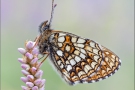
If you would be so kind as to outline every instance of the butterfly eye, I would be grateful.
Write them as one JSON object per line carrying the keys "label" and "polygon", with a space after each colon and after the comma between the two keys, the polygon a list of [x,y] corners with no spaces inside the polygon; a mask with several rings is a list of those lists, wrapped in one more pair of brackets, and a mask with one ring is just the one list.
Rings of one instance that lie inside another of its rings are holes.
{"label": "butterfly eye", "polygon": [[46,23],[49,21],[45,21],[42,23],[41,24],[39,27],[39,32],[42,33],[46,30],[50,28],[49,24]]}
{"label": "butterfly eye", "polygon": [[48,29],[49,29],[49,25],[47,25],[41,29],[43,30],[41,31],[44,31]]}

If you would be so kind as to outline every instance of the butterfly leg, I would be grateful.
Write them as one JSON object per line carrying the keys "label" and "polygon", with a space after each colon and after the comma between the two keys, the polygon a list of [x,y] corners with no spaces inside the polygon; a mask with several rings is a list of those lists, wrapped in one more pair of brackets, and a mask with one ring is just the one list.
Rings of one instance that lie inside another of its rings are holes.
{"label": "butterfly leg", "polygon": [[[38,67],[38,69],[41,65],[46,59],[49,55],[51,53],[47,52],[44,52],[44,54],[46,54],[45,58],[39,63]],[[40,58],[38,59],[40,59],[44,57],[44,56]]]}
{"label": "butterfly leg", "polygon": [[38,42],[41,37],[41,35],[37,37],[36,37],[34,41],[35,43],[34,48],[38,43]]}

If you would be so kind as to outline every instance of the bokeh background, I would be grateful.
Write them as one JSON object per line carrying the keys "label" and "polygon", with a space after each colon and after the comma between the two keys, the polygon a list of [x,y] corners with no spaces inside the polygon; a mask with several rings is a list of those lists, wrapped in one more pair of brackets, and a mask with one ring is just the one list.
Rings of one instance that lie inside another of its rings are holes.
{"label": "bokeh background", "polygon": [[[102,45],[110,49],[114,52],[121,58],[122,62],[122,66],[116,74],[109,78],[105,80],[96,83],[88,84],[81,84],[74,86],[70,86],[63,81],[59,76],[53,69],[49,62],[49,58],[43,63],[42,69],[44,72],[43,78],[47,79],[46,80],[46,90],[134,90],[134,32],[134,0],[54,0],[57,5],[55,9],[54,16],[52,24],[52,29],[60,30],[76,34],[77,35],[91,39],[98,42]],[[23,56],[16,49],[20,47],[24,47],[24,42],[27,40],[34,40],[37,35],[39,35],[38,29],[41,22],[45,21],[50,19],[51,5],[51,0],[1,0],[1,90],[21,90],[21,85],[25,85],[20,79],[21,75],[22,76],[20,64],[17,59]]]}

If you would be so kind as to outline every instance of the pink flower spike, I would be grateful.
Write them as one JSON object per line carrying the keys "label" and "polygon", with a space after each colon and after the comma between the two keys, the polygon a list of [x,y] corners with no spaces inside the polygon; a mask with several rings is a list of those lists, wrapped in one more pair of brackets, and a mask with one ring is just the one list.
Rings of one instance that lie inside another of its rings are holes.
{"label": "pink flower spike", "polygon": [[27,77],[29,81],[33,81],[34,80],[34,76],[32,75],[27,75]]}
{"label": "pink flower spike", "polygon": [[32,49],[35,43],[31,41],[28,41],[26,45],[27,50],[28,49]]}
{"label": "pink flower spike", "polygon": [[31,89],[25,86],[21,86],[22,88],[22,90],[29,90]]}
{"label": "pink flower spike", "polygon": [[21,77],[21,79],[24,83],[28,82],[28,81],[27,77]]}
{"label": "pink flower spike", "polygon": [[26,75],[30,75],[30,73],[28,71],[24,70],[20,71],[24,74],[22,75],[28,76]]}
{"label": "pink flower spike", "polygon": [[26,85],[30,88],[31,88],[35,85],[31,82],[26,82]]}
{"label": "pink flower spike", "polygon": [[28,71],[30,68],[31,67],[27,64],[21,64],[21,66],[23,69]]}
{"label": "pink flower spike", "polygon": [[40,79],[38,79],[34,81],[34,84],[38,86],[41,84],[42,80]]}
{"label": "pink flower spike", "polygon": [[30,59],[34,58],[33,57],[33,55],[28,52],[24,55]]}
{"label": "pink flower spike", "polygon": [[35,86],[31,89],[34,90],[39,90],[37,86]]}
{"label": "pink flower spike", "polygon": [[22,54],[24,55],[26,52],[27,51],[23,48],[18,48],[18,51]]}
{"label": "pink flower spike", "polygon": [[38,70],[35,75],[36,78],[41,78],[43,74],[43,71],[42,70]]}
{"label": "pink flower spike", "polygon": [[40,54],[39,53],[39,52],[38,48],[33,48],[32,53],[34,55]]}
{"label": "pink flower spike", "polygon": [[26,62],[27,61],[22,58],[18,58],[18,60],[21,64],[25,64]]}
{"label": "pink flower spike", "polygon": [[46,90],[44,89],[45,85],[45,79],[41,79],[42,75],[43,75],[43,71],[39,69],[41,68],[38,67],[41,67],[41,63],[42,65],[41,61],[37,61],[39,60],[38,55],[39,57],[39,50],[37,44],[38,44],[37,42],[27,41],[25,43],[25,49],[21,48],[18,48],[18,50],[22,55],[23,53],[23,58],[18,58],[18,60],[21,64],[21,67],[24,69],[22,70],[21,71],[25,77],[21,77],[20,79],[27,85],[25,86],[21,86],[23,90]]}
{"label": "pink flower spike", "polygon": [[38,58],[35,58],[29,63],[34,64],[38,61]]}

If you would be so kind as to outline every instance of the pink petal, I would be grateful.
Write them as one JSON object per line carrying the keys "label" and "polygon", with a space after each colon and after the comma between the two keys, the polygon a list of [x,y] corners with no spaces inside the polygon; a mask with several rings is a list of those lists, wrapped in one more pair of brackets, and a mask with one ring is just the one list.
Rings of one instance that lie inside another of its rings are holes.
{"label": "pink petal", "polygon": [[18,51],[22,54],[24,55],[26,52],[27,51],[23,48],[18,48]]}
{"label": "pink petal", "polygon": [[33,55],[28,52],[24,55],[30,59],[34,58],[33,57]]}
{"label": "pink petal", "polygon": [[34,76],[32,75],[27,75],[27,77],[29,81],[33,81],[34,80]]}
{"label": "pink petal", "polygon": [[38,79],[34,81],[34,84],[38,86],[41,84],[42,80],[40,79]]}
{"label": "pink petal", "polygon": [[35,75],[36,78],[41,78],[43,74],[43,71],[42,70],[38,70]]}
{"label": "pink petal", "polygon": [[26,85],[31,88],[35,85],[31,82],[26,82]]}
{"label": "pink petal", "polygon": [[32,53],[34,55],[40,54],[39,53],[39,52],[38,48],[33,48]]}
{"label": "pink petal", "polygon": [[29,63],[34,64],[38,61],[38,58],[35,58]]}
{"label": "pink petal", "polygon": [[45,85],[46,80],[44,79],[42,79],[42,81],[40,85],[41,88],[44,84]]}
{"label": "pink petal", "polygon": [[37,86],[35,86],[31,89],[34,90],[39,90]]}
{"label": "pink petal", "polygon": [[24,83],[28,82],[28,81],[27,77],[21,77],[21,79]]}
{"label": "pink petal", "polygon": [[31,89],[25,86],[21,86],[22,88],[22,90],[29,90]]}
{"label": "pink petal", "polygon": [[23,75],[28,76],[26,75],[30,75],[30,73],[28,71],[24,70],[22,70]]}
{"label": "pink petal", "polygon": [[27,63],[25,62],[27,61],[22,58],[18,58],[18,61],[22,64]]}
{"label": "pink petal", "polygon": [[26,45],[27,50],[28,49],[32,49],[34,45],[35,44],[31,41],[28,41]]}
{"label": "pink petal", "polygon": [[28,71],[30,68],[31,67],[27,64],[21,64],[21,66],[23,69]]}

